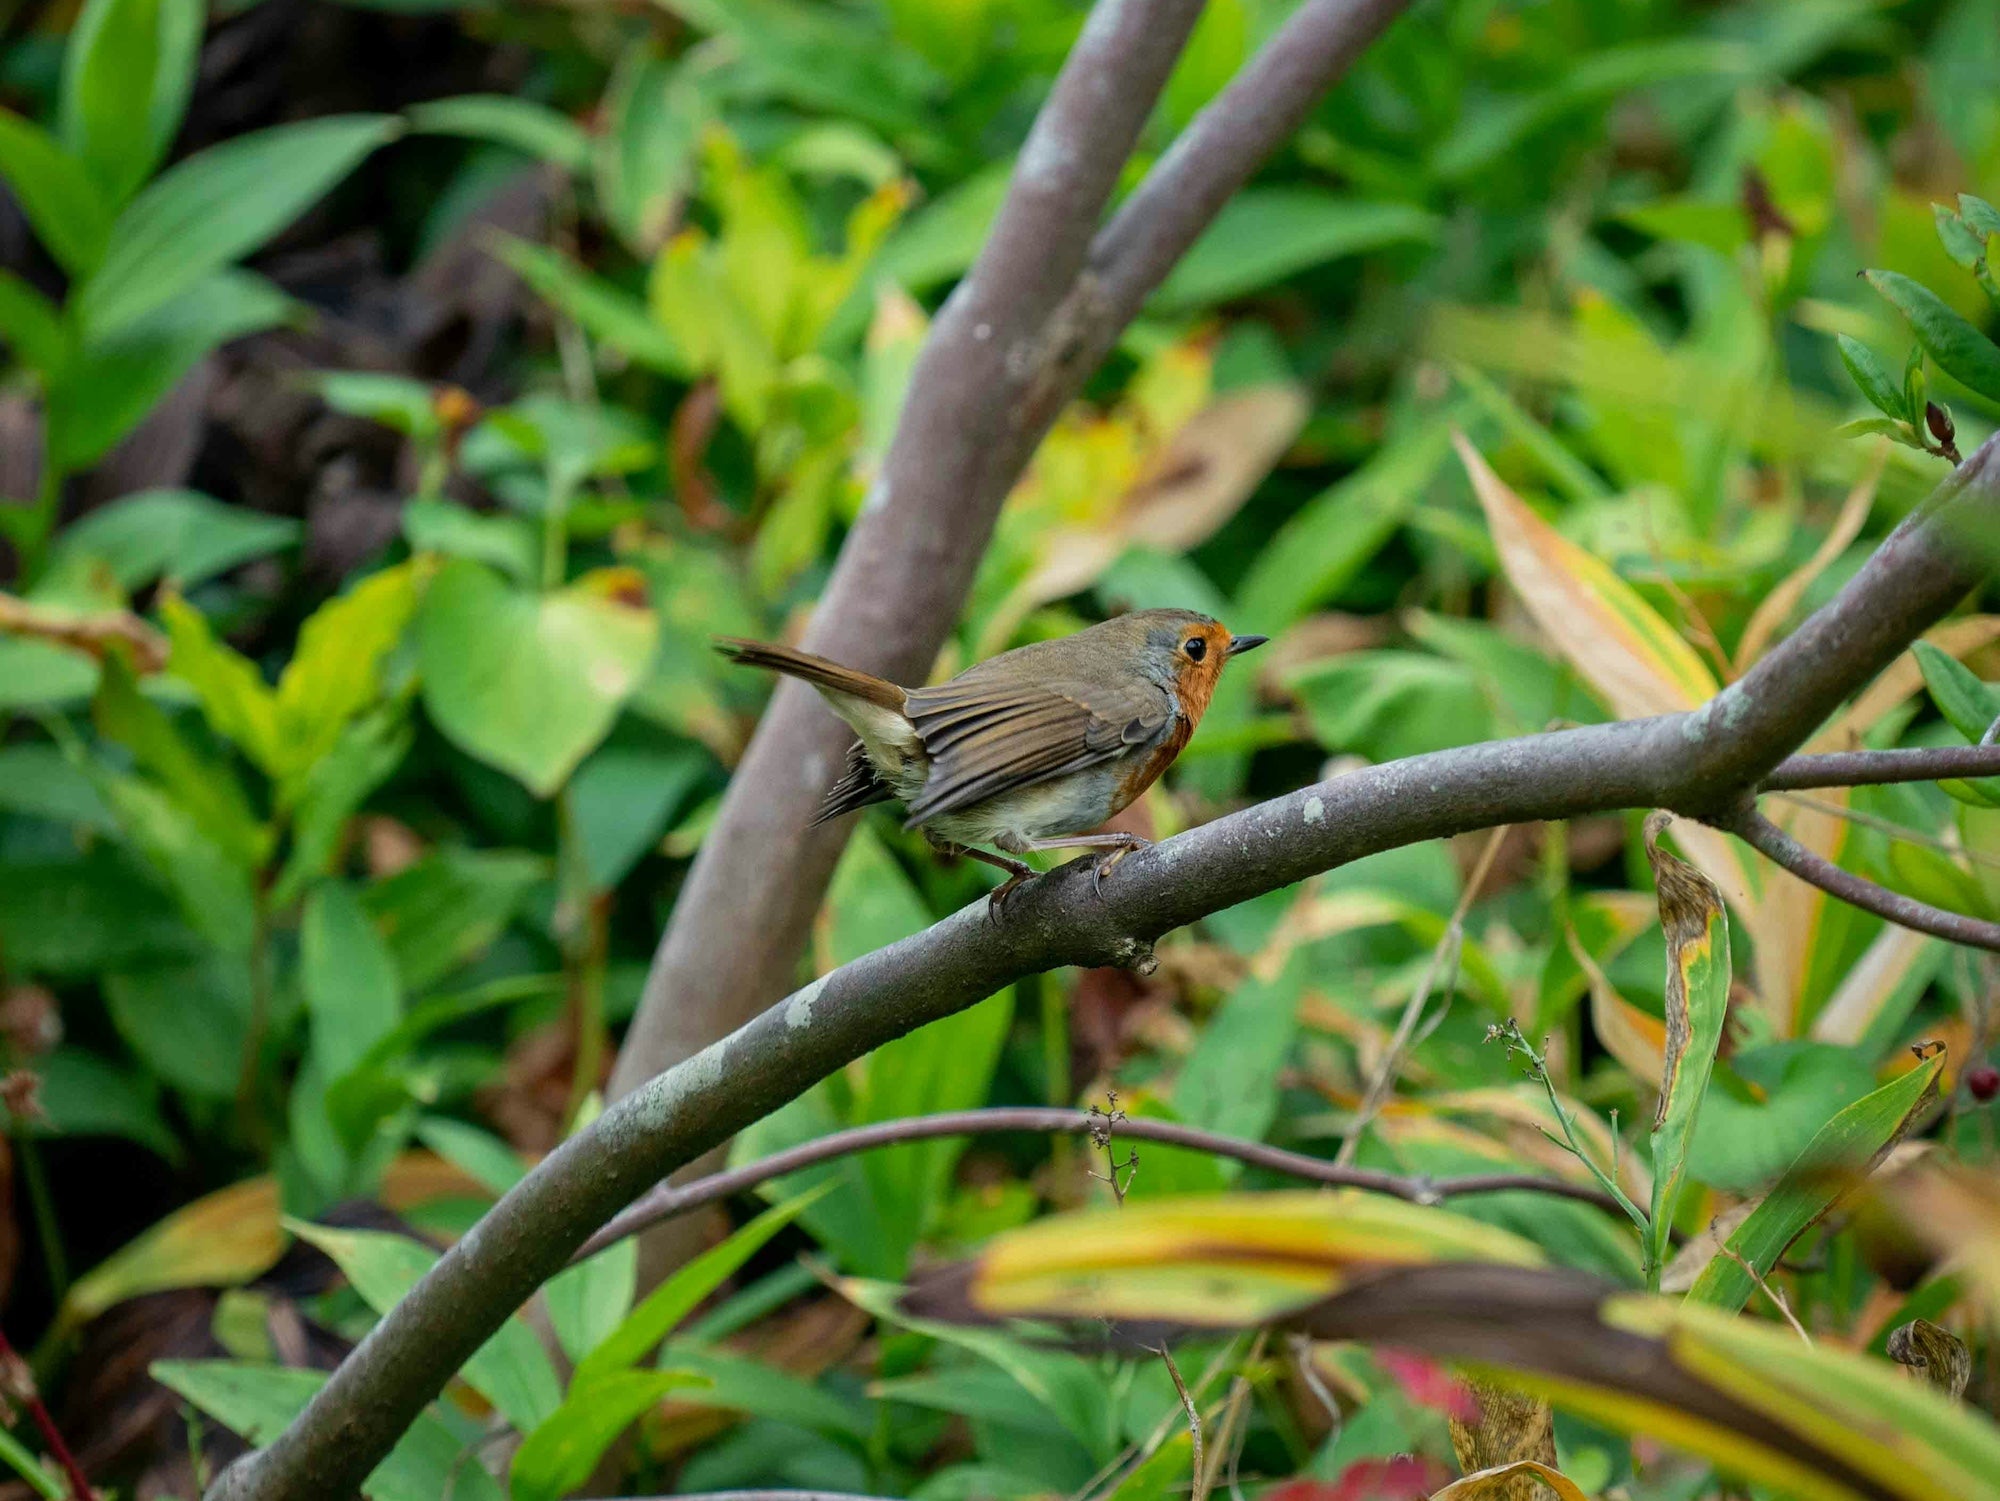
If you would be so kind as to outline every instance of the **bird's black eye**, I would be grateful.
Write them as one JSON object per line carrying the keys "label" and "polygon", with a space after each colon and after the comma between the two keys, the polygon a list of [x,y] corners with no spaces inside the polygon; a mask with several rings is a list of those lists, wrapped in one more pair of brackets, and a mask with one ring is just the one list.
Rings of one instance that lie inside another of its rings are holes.
{"label": "bird's black eye", "polygon": [[1198,636],[1187,639],[1184,643],[1182,649],[1185,655],[1194,662],[1199,662],[1204,659],[1206,651],[1206,643],[1204,638]]}

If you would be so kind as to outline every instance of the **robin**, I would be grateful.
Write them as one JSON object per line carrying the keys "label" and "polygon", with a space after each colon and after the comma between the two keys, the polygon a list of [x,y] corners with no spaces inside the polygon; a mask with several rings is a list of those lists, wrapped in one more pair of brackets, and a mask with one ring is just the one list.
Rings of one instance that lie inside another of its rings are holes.
{"label": "robin", "polygon": [[906,828],[920,828],[943,853],[968,855],[1009,873],[991,899],[994,911],[1033,870],[1015,856],[1033,851],[1077,848],[1104,851],[1092,875],[1095,886],[1124,855],[1151,842],[1131,833],[1094,831],[1141,795],[1183,750],[1207,708],[1225,662],[1266,642],[1260,635],[1236,636],[1209,616],[1179,608],[1132,612],[1065,637],[1001,653],[936,686],[911,689],[790,647],[733,638],[718,639],[717,649],[735,661],[784,673],[810,683],[859,737],[813,821],[816,825],[883,800],[901,799],[907,807]]}

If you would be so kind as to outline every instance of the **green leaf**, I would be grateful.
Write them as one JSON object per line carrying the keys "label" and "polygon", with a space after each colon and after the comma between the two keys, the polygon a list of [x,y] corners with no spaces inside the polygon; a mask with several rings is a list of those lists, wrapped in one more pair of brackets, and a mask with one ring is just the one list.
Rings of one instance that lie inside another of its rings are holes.
{"label": "green leaf", "polygon": [[1941,204],[1933,204],[1932,209],[1940,241],[1947,253],[1962,269],[1973,270],[1984,257],[1984,238],[1952,210]]}
{"label": "green leaf", "polygon": [[149,1072],[183,1093],[214,1100],[229,1100],[236,1093],[247,1036],[250,996],[247,967],[240,961],[213,955],[195,963],[157,966],[108,974],[102,982],[112,1023]]}
{"label": "green leaf", "polygon": [[214,635],[204,615],[175,594],[161,599],[160,612],[172,646],[167,670],[194,689],[210,727],[262,770],[273,773],[280,764],[276,693],[263,679],[256,666]]}
{"label": "green leaf", "polygon": [[420,992],[491,945],[535,884],[548,877],[547,861],[514,851],[480,851],[446,848],[437,850],[393,876],[373,883],[362,895],[362,902],[386,939],[407,992]]}
{"label": "green leaf", "polygon": [[508,575],[516,583],[533,583],[540,567],[539,544],[531,524],[524,518],[515,515],[478,513],[451,500],[422,496],[404,505],[401,530],[413,551],[439,553],[485,563]]}
{"label": "green leaf", "polygon": [[1209,306],[1251,292],[1328,261],[1396,245],[1429,243],[1437,237],[1440,223],[1433,214],[1407,204],[1350,200],[1319,189],[1269,187],[1245,189],[1230,201],[1152,297],[1155,309],[1181,311]]}
{"label": "green leaf", "polygon": [[68,1137],[117,1136],[144,1146],[169,1163],[178,1165],[183,1157],[182,1147],[158,1109],[158,1082],[146,1073],[124,1070],[107,1060],[67,1045],[36,1064],[43,1119],[28,1126],[33,1133]]}
{"label": "green leaf", "polygon": [[295,544],[302,530],[298,521],[229,505],[192,490],[161,489],[136,492],[90,512],[65,528],[57,540],[48,567],[52,573],[103,567],[124,591],[135,591],[158,579],[184,591],[252,559],[273,553]]}
{"label": "green leaf", "polygon": [[64,708],[88,699],[95,691],[101,676],[97,661],[84,652],[51,642],[0,635],[0,709]]}
{"label": "green leaf", "polygon": [[552,1278],[544,1287],[544,1297],[551,1323],[564,1350],[573,1361],[581,1359],[613,1333],[629,1313],[637,1283],[637,1238],[627,1237]]}
{"label": "green leaf", "polygon": [[1921,420],[1921,413],[1914,419],[1905,407],[1903,390],[1872,350],[1855,338],[1843,334],[1836,337],[1836,344],[1843,364],[1867,400],[1888,417],[1904,421]]}
{"label": "green leaf", "polygon": [[115,829],[113,817],[89,776],[54,746],[32,742],[0,747],[0,810],[102,833]]}
{"label": "green leaf", "polygon": [[475,94],[447,98],[418,105],[407,112],[412,130],[418,133],[454,136],[506,146],[575,174],[588,166],[591,139],[574,120],[538,102],[507,95]]}
{"label": "green leaf", "polygon": [[[533,1331],[521,1318],[510,1318],[462,1367],[460,1377],[495,1406],[516,1428],[529,1433],[561,1405],[561,1388],[555,1370]],[[363,1300],[379,1314],[385,1314],[435,1265],[438,1254],[415,1240],[390,1232],[338,1229],[296,1221],[286,1221],[292,1232],[330,1257]]]}
{"label": "green leaf", "polygon": [[827,1191],[824,1187],[801,1194],[762,1213],[717,1245],[678,1269],[634,1308],[611,1333],[578,1361],[573,1384],[580,1391],[637,1366],[684,1318],[774,1236]]}
{"label": "green leaf", "polygon": [[578,1382],[556,1412],[530,1434],[515,1453],[509,1472],[511,1501],[557,1501],[585,1484],[603,1455],[622,1432],[672,1390],[701,1385],[701,1378],[685,1372],[673,1371],[624,1371],[585,1386]]}
{"label": "green leaf", "polygon": [[333,879],[318,885],[307,899],[300,928],[300,980],[311,1023],[313,1049],[329,1079],[336,1079],[363,1060],[372,1046],[395,1027],[401,1016],[401,988],[392,958],[383,939],[346,883]]}
{"label": "green leaf", "polygon": [[313,387],[334,410],[366,418],[403,434],[427,441],[436,438],[442,427],[435,408],[439,388],[428,382],[408,377],[362,371],[321,372],[312,379]]}
{"label": "green leaf", "polygon": [[103,339],[167,304],[212,272],[227,267],[280,232],[396,130],[395,121],[381,116],[326,117],[235,138],[181,162],[145,189],[113,224],[102,262],[79,294],[78,314],[88,339]]}
{"label": "green leaf", "polygon": [[1960,216],[1983,240],[2000,232],[2000,211],[1991,202],[1971,194],[1961,194],[1958,198],[1958,211]]}
{"label": "green leaf", "polygon": [[109,204],[120,207],[163,159],[178,129],[191,89],[205,15],[202,0],[87,0],[73,26],[65,54],[58,127],[65,146],[86,165]]}
{"label": "green leaf", "polygon": [[605,735],[651,659],[659,631],[655,614],[601,586],[602,575],[539,597],[511,587],[490,570],[460,558],[443,565],[426,595],[419,621],[425,705],[443,734],[468,754],[513,774],[541,797],[554,793]]}
{"label": "green leaf", "polygon": [[69,473],[96,462],[137,424],[203,356],[222,343],[284,322],[294,308],[289,299],[261,278],[245,272],[223,270],[186,287],[170,303],[116,331],[115,335],[85,344],[64,366],[59,379],[51,382],[48,406],[50,450],[58,467]]}
{"label": "green leaf", "polygon": [[100,734],[130,751],[135,761],[168,792],[174,803],[190,815],[204,836],[246,870],[261,865],[270,848],[271,832],[257,817],[232,768],[200,750],[183,735],[164,711],[141,693],[129,671],[115,661],[108,665],[93,707],[93,720]]}
{"label": "green leaf", "polygon": [[706,773],[711,759],[693,746],[630,747],[614,744],[602,748],[584,763],[570,783],[568,797],[575,835],[582,852],[584,873],[593,891],[611,891],[661,837],[670,819]]}
{"label": "green leaf", "polygon": [[1888,299],[1909,322],[1920,345],[1940,367],[1974,391],[1991,400],[2000,401],[2000,348],[1921,284],[1904,275],[1889,271],[1870,271],[1865,274],[1872,285]]}
{"label": "green leaf", "polygon": [[331,870],[348,820],[406,758],[414,736],[404,705],[398,704],[369,713],[348,726],[329,753],[298,780],[293,807],[291,847],[272,889],[273,906],[288,906],[310,880]]}
{"label": "green leaf", "polygon": [[381,694],[382,663],[401,638],[416,610],[419,575],[416,565],[407,563],[375,572],[317,610],[302,625],[294,655],[281,674],[275,693],[276,774],[285,780],[284,801],[291,802],[298,790],[297,780],[330,753],[347,727]]}
{"label": "green leaf", "polygon": [[110,841],[97,841],[86,853],[39,859],[9,859],[0,883],[0,939],[11,973],[89,980],[108,971],[190,959],[202,950],[198,936],[185,924],[168,895],[135,858]]}
{"label": "green leaf", "polygon": [[701,88],[704,75],[699,54],[670,58],[662,56],[657,43],[651,37],[631,43],[617,63],[602,107],[608,122],[594,154],[594,195],[606,218],[636,256],[649,260],[673,227],[673,217],[694,178],[697,140],[712,110]]}
{"label": "green leaf", "polygon": [[74,277],[88,276],[104,256],[110,229],[110,213],[83,165],[37,125],[9,111],[0,110],[0,177],[9,185],[36,235],[57,262]]}
{"label": "green leaf", "polygon": [[[1932,700],[1949,724],[1970,742],[1979,744],[1994,724],[2000,721],[2000,687],[1985,683],[1954,657],[1928,642],[1918,641],[1913,649]],[[2000,776],[1943,782],[1939,785],[1955,799],[1980,807],[2000,807]]]}
{"label": "green leaf", "polygon": [[641,298],[581,268],[557,251],[509,236],[497,236],[492,252],[552,307],[573,319],[585,332],[643,366],[668,375],[685,378],[694,373],[692,362]]}
{"label": "green leaf", "polygon": [[[220,1360],[214,1361],[156,1361],[148,1369],[156,1380],[257,1447],[275,1442],[327,1380],[325,1372]],[[448,1496],[454,1501],[504,1501],[500,1487],[481,1465],[476,1447],[431,1411],[420,1415],[382,1463],[362,1482],[361,1491],[371,1501],[435,1501]]]}
{"label": "green leaf", "polygon": [[418,1121],[415,1130],[416,1137],[447,1161],[458,1167],[497,1197],[509,1191],[525,1174],[526,1170],[514,1149],[492,1133],[448,1117],[428,1116]]}
{"label": "green leaf", "polygon": [[1661,925],[1668,949],[1665,1002],[1666,1050],[1658,1109],[1651,1129],[1653,1186],[1649,1264],[1655,1277],[1666,1260],[1673,1217],[1686,1173],[1688,1152],[1726,1021],[1731,972],[1728,926],[1719,890],[1704,873],[1660,847],[1658,837],[1668,820],[1657,814],[1648,818],[1645,828],[1646,853],[1657,883]]}
{"label": "green leaf", "polygon": [[68,357],[68,334],[57,308],[25,281],[8,271],[0,270],[0,342],[10,349],[18,363],[49,379],[59,372]]}
{"label": "green leaf", "polygon": [[1687,1294],[1691,1301],[1715,1305],[1732,1312],[1743,1308],[1755,1285],[1745,1262],[1760,1276],[1771,1270],[1796,1238],[1826,1215],[1909,1129],[1917,1112],[1930,1099],[1945,1058],[1941,1051],[1888,1084],[1845,1107],[1820,1129],[1802,1154],[1728,1239],[1728,1253],[1714,1256]]}

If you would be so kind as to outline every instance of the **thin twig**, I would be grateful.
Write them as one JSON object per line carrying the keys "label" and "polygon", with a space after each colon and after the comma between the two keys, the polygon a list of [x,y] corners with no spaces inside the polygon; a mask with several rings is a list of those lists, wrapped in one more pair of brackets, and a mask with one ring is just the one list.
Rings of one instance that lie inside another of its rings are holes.
{"label": "thin twig", "polygon": [[1956,845],[1941,837],[1880,817],[1798,793],[1786,792],[1778,795],[1788,802],[1836,819],[1881,833],[1892,840],[1926,846],[1971,862],[2000,869],[2000,857]]}
{"label": "thin twig", "polygon": [[1917,931],[1976,947],[2000,952],[2000,924],[1941,909],[1891,891],[1874,882],[1847,871],[1804,846],[1751,806],[1718,824],[1797,877],[1850,904]]}
{"label": "thin twig", "polygon": [[[1422,978],[1406,1004],[1383,1057],[1365,1093],[1360,1107],[1334,1159],[1342,1167],[1352,1162],[1363,1136],[1381,1109],[1392,1088],[1404,1052],[1409,1045],[1418,1020],[1441,976],[1448,971],[1455,978],[1463,941],[1463,925],[1470,906],[1485,881],[1510,826],[1500,825],[1491,831],[1446,926],[1432,952]],[[1445,1006],[1449,1007],[1452,983],[1446,983]]]}
{"label": "thin twig", "polygon": [[1510,1018],[1505,1024],[1488,1026],[1487,1041],[1503,1041],[1510,1053],[1518,1053],[1526,1059],[1531,1077],[1543,1086],[1550,1106],[1563,1131],[1560,1138],[1543,1127],[1538,1127],[1544,1136],[1557,1146],[1565,1148],[1589,1170],[1604,1190],[1640,1231],[1643,1239],[1651,1223],[1650,1216],[1630,1199],[1612,1176],[1592,1159],[1576,1136],[1571,1117],[1562,1104],[1546,1065],[1545,1056],[1528,1042],[1517,1022]]}
{"label": "thin twig", "polygon": [[[611,1220],[574,1254],[577,1262],[653,1224],[691,1212],[818,1163],[862,1152],[938,1137],[1022,1133],[1097,1135],[1106,1129],[1103,1112],[1047,1107],[989,1107],[892,1120],[835,1133],[738,1167],[689,1182],[657,1186]],[[1524,1173],[1495,1173],[1436,1179],[1340,1165],[1332,1161],[1161,1120],[1125,1118],[1120,1111],[1116,1129],[1121,1139],[1151,1141],[1210,1153],[1273,1172],[1331,1186],[1356,1187],[1427,1205],[1472,1194],[1514,1191],[1539,1192],[1615,1210],[1620,1206],[1608,1195],[1579,1183]]]}
{"label": "thin twig", "polygon": [[1770,1285],[1762,1274],[1735,1248],[1725,1243],[1719,1246],[1721,1253],[1738,1264],[1802,1340],[1810,1346],[1813,1342],[1810,1336],[1793,1312],[1788,1302],[1780,1292]]}
{"label": "thin twig", "polygon": [[64,1476],[73,1501],[95,1501],[96,1494],[87,1476],[63,1437],[41,1396],[31,1368],[15,1349],[4,1333],[0,1332],[0,1396],[26,1407],[50,1455]]}

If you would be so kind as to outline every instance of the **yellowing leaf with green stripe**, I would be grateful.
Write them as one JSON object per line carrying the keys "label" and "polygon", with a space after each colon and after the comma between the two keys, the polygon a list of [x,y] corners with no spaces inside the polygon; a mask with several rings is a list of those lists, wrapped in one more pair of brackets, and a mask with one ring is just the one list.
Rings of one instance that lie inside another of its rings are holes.
{"label": "yellowing leaf with green stripe", "polygon": [[972,1265],[971,1300],[988,1314],[1041,1313],[1096,1317],[1157,1317],[1192,1325],[1233,1326],[1272,1319],[1338,1292],[1356,1271],[1445,1260],[1477,1260],[1536,1266],[1542,1254],[1530,1243],[1502,1230],[1441,1210],[1349,1190],[1170,1198],[1044,1220],[1000,1237]]}
{"label": "yellowing leaf with green stripe", "polygon": [[1461,434],[1454,440],[1485,514],[1507,579],[1552,643],[1621,718],[1634,718],[1693,709],[1714,695],[1720,686],[1695,650],[1611,568],[1542,519],[1502,481]]}
{"label": "yellowing leaf with green stripe", "polygon": [[1656,812],[1645,823],[1646,852],[1655,877],[1668,961],[1665,994],[1665,1055],[1658,1107],[1651,1134],[1654,1167],[1649,1262],[1654,1279],[1665,1263],[1672,1223],[1700,1105],[1709,1083],[1726,1016],[1731,972],[1728,927],[1719,890],[1704,874],[1659,846],[1658,837],[1670,819]]}

